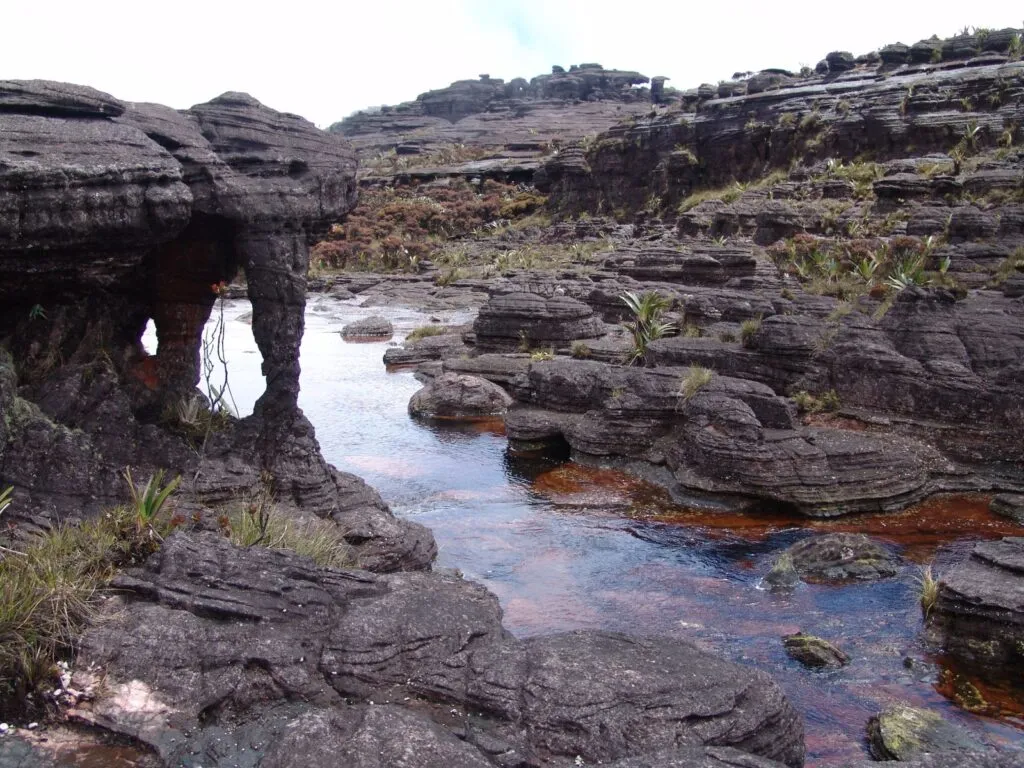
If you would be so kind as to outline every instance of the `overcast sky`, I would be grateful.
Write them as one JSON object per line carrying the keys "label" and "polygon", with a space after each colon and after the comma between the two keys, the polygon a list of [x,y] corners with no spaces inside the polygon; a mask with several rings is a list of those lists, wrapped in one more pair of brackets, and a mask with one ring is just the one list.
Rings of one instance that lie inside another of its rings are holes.
{"label": "overcast sky", "polygon": [[670,77],[670,85],[682,89],[730,77],[735,71],[812,66],[830,50],[849,50],[858,55],[898,40],[909,44],[933,34],[950,36],[966,26],[995,27],[1024,26],[1024,7],[1016,0],[963,3],[946,0],[863,0],[841,4],[810,0],[720,0],[608,3],[598,0],[359,0],[292,0],[277,3],[189,0],[155,3],[140,0],[4,0],[0,79],[44,78],[90,85],[128,101],[154,101],[182,109],[228,90],[245,90],[267,105],[304,116],[323,127],[362,107],[412,100],[418,93],[483,73],[506,79],[549,73],[551,66],[587,62]]}

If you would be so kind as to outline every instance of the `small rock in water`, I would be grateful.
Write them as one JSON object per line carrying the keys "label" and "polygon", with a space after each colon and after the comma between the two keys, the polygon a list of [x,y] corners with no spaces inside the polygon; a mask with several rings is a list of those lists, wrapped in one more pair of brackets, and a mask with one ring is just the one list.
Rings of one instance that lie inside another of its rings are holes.
{"label": "small rock in water", "polygon": [[795,570],[792,557],[787,551],[778,557],[769,573],[764,577],[763,582],[771,592],[793,590],[800,580],[799,574]]}
{"label": "small rock in water", "polygon": [[835,533],[809,537],[789,547],[786,552],[791,555],[794,568],[804,580],[830,581],[871,580],[897,575],[899,568],[898,557],[882,545],[861,534]]}
{"label": "small rock in water", "polygon": [[391,322],[382,316],[372,316],[352,322],[344,326],[341,332],[342,338],[390,338],[393,334],[393,326]]}
{"label": "small rock in water", "polygon": [[903,705],[896,705],[887,709],[870,720],[867,727],[870,751],[875,760],[887,760],[909,761],[925,753],[946,752],[984,752],[984,747],[966,730],[947,721],[939,713]]}
{"label": "small rock in water", "polygon": [[842,651],[827,641],[817,637],[799,632],[791,635],[787,635],[782,638],[785,650],[790,657],[811,668],[838,668],[846,665],[850,658]]}

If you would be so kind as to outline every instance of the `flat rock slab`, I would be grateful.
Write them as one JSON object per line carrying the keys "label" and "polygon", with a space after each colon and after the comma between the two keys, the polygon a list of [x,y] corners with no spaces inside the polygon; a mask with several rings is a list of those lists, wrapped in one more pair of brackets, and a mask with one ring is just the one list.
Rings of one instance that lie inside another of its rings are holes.
{"label": "flat rock slab", "polygon": [[348,339],[369,338],[378,339],[388,339],[395,333],[392,323],[382,316],[370,316],[345,325],[341,332],[342,337]]}

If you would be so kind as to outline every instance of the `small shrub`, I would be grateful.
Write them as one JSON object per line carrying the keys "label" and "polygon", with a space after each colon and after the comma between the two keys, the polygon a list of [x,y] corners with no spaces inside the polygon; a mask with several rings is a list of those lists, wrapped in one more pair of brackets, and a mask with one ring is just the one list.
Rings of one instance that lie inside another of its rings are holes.
{"label": "small shrub", "polygon": [[571,354],[574,359],[586,359],[591,357],[592,351],[590,347],[583,341],[574,341],[571,346]]}
{"label": "small shrub", "polygon": [[1024,271],[1024,246],[1019,246],[1013,253],[1004,260],[997,270],[992,282],[995,286],[1003,283],[1017,271]]}
{"label": "small shrub", "polygon": [[740,339],[745,347],[752,347],[756,334],[760,331],[762,324],[762,315],[743,321],[740,327]]}
{"label": "small shrub", "polygon": [[538,350],[531,353],[530,358],[532,362],[550,361],[554,359],[555,355],[552,349],[546,350]]}
{"label": "small shrub", "polygon": [[819,397],[806,391],[799,391],[791,397],[800,412],[812,414],[823,412],[834,412],[839,410],[841,405],[839,397],[835,390],[830,390]]}
{"label": "small shrub", "polygon": [[681,382],[680,394],[686,402],[691,398],[711,381],[714,375],[714,371],[708,368],[698,365],[691,365],[686,375]]}
{"label": "small shrub", "polygon": [[442,287],[450,286],[458,280],[462,278],[462,274],[458,268],[451,268],[437,275],[435,279],[435,285]]}
{"label": "small shrub", "polygon": [[687,338],[703,338],[703,329],[696,325],[691,324],[687,324],[683,329],[682,335]]}

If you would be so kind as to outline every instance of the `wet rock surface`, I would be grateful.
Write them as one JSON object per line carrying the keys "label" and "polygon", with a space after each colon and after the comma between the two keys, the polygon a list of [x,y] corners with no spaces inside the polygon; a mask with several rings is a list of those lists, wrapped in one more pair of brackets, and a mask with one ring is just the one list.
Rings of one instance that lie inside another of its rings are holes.
{"label": "wet rock surface", "polygon": [[1024,494],[1002,494],[993,498],[990,507],[993,513],[1016,521],[1024,524]]}
{"label": "wet rock surface", "polygon": [[836,668],[844,666],[849,662],[849,657],[842,651],[827,641],[820,638],[801,633],[783,636],[783,644],[787,655],[809,668]]}
{"label": "wet rock surface", "polygon": [[[238,734],[276,703],[305,701],[289,740],[275,744],[266,756],[281,761],[293,750],[312,749],[310,734],[323,733],[343,751],[368,743],[385,752],[400,749],[400,733],[419,734],[428,753],[476,766],[487,749],[611,761],[681,744],[729,746],[798,767],[803,761],[802,724],[776,686],[764,674],[717,659],[684,642],[588,632],[515,640],[502,628],[497,599],[481,587],[453,576],[413,573],[388,575],[318,569],[299,556],[259,549],[239,549],[213,534],[175,534],[147,564],[115,579],[122,596],[106,618],[83,637],[77,685],[85,690],[101,674],[106,682],[95,700],[81,705],[74,716],[149,744],[171,763],[202,748],[203,740],[227,730]],[[453,724],[448,711],[454,706],[460,714]]]}
{"label": "wet rock surface", "polygon": [[902,705],[897,705],[873,717],[868,724],[868,736],[871,753],[876,760],[887,760],[908,761],[932,753],[982,753],[984,747],[965,730],[945,720],[937,713]]}
{"label": "wet rock surface", "polygon": [[806,580],[833,582],[879,579],[895,575],[899,569],[899,559],[889,549],[861,534],[838,533],[810,537],[790,547],[787,552],[792,559],[795,570]]}

